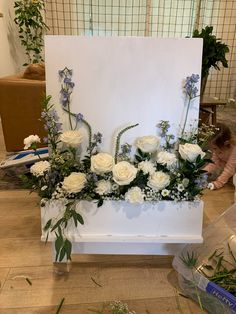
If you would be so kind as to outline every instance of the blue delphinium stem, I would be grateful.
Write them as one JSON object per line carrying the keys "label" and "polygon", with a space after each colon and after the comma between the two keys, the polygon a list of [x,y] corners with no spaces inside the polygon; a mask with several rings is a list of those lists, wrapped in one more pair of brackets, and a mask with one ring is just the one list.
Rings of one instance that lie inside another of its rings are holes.
{"label": "blue delphinium stem", "polygon": [[71,95],[75,84],[72,81],[72,70],[66,67],[62,70],[59,70],[59,76],[62,81],[61,88],[61,92],[60,90],[61,96],[61,103],[63,107],[63,110],[67,111],[69,114],[69,122],[71,130],[73,129],[71,116],[70,103],[70,97]]}
{"label": "blue delphinium stem", "polygon": [[198,74],[192,74],[191,76],[186,78],[186,81],[184,87],[184,91],[186,95],[188,98],[187,108],[186,111],[185,118],[181,134],[181,138],[183,138],[187,121],[191,102],[194,98],[198,97],[197,92],[198,94],[198,89],[195,84],[198,83],[199,79],[200,78]]}

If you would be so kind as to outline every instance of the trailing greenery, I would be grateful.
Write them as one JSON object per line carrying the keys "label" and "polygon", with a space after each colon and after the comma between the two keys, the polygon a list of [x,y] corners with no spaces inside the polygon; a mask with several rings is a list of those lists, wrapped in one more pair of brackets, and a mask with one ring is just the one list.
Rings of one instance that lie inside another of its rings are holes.
{"label": "trailing greenery", "polygon": [[44,44],[43,37],[45,30],[49,29],[44,21],[42,13],[45,8],[44,0],[20,0],[18,1],[14,1],[15,17],[14,21],[18,27],[19,37],[21,41],[21,45],[25,48],[25,50],[28,60],[23,66],[33,63],[38,63],[43,61],[42,51]]}
{"label": "trailing greenery", "polygon": [[212,34],[213,30],[213,26],[207,26],[201,30],[201,32],[197,31],[199,30],[194,30],[192,38],[203,38],[203,45],[202,66],[202,78],[208,75],[209,73],[210,68],[213,67],[218,70],[220,70],[219,64],[221,63],[223,67],[228,68],[228,62],[225,56],[229,51],[228,45],[224,43],[221,42],[220,39],[216,38],[216,36]]}

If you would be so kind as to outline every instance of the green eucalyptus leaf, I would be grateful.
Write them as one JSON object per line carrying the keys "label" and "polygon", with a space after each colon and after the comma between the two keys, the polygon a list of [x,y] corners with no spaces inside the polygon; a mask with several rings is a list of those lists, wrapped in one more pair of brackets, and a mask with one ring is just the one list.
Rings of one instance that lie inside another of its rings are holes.
{"label": "green eucalyptus leaf", "polygon": [[79,213],[75,213],[77,214],[77,219],[80,223],[80,224],[84,225],[84,221],[82,217]]}

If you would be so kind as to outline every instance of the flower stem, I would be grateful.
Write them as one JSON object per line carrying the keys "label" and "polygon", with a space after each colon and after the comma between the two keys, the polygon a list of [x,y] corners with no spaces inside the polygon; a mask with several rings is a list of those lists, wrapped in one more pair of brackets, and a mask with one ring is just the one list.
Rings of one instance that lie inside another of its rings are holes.
{"label": "flower stem", "polygon": [[187,103],[187,108],[186,112],[185,119],[182,130],[181,134],[181,138],[183,138],[183,137],[185,130],[186,125],[189,111],[191,101],[191,97],[189,97],[188,104]]}
{"label": "flower stem", "polygon": [[[92,145],[92,129],[90,125],[85,119],[81,119],[81,120],[86,126],[88,130],[89,146],[90,149]],[[75,119],[77,115],[64,108],[62,109],[70,115],[68,116],[73,116]]]}
{"label": "flower stem", "polygon": [[118,134],[117,139],[116,137],[115,153],[115,163],[117,163],[118,155],[120,147],[120,141],[121,137],[124,133],[130,129],[135,127],[139,125],[138,122],[137,124],[129,126],[121,130]]}

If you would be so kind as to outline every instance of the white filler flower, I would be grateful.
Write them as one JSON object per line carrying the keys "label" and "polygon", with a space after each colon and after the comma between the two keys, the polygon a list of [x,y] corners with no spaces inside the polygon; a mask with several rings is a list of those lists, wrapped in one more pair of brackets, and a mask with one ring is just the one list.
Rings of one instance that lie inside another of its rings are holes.
{"label": "white filler flower", "polygon": [[147,160],[140,162],[138,165],[138,169],[143,171],[144,174],[153,174],[155,171],[155,167],[153,163],[153,162]]}
{"label": "white filler flower", "polygon": [[76,147],[80,145],[81,144],[83,140],[83,136],[79,130],[70,130],[63,132],[60,136],[60,141],[65,144],[72,147]]}
{"label": "white filler flower", "polygon": [[144,194],[143,194],[141,189],[138,187],[132,187],[132,188],[128,190],[128,191],[125,195],[125,200],[131,203],[137,203],[142,204],[144,201]]}
{"label": "white filler flower", "polygon": [[99,180],[101,181],[98,181],[96,185],[98,186],[95,189],[96,193],[98,193],[100,195],[104,195],[109,194],[112,190],[112,186],[110,181],[103,180]]}
{"label": "white filler flower", "polygon": [[205,155],[205,152],[203,152],[199,145],[195,144],[187,143],[183,144],[180,144],[179,147],[179,152],[183,160],[187,160],[190,162],[195,162],[198,156],[200,155],[202,159]]}
{"label": "white filler flower", "polygon": [[32,144],[36,143],[40,143],[40,139],[38,135],[31,135],[24,139],[24,142],[23,142],[25,146],[24,145],[24,149],[26,149],[30,148]]}
{"label": "white filler flower", "polygon": [[157,162],[162,165],[167,166],[167,168],[169,168],[174,167],[177,163],[177,159],[175,155],[175,154],[165,151],[160,151],[157,155]]}
{"label": "white filler flower", "polygon": [[128,162],[126,161],[120,161],[122,162],[118,162],[113,168],[113,180],[119,185],[127,185],[134,180],[137,174],[137,168]]}
{"label": "white filler flower", "polygon": [[97,154],[92,156],[91,159],[91,170],[97,174],[103,174],[109,172],[111,172],[114,164],[114,160],[112,156],[110,154],[106,153],[99,153]]}
{"label": "white filler flower", "polygon": [[37,162],[33,165],[31,166],[30,171],[33,175],[37,177],[42,176],[43,176],[45,172],[47,172],[50,168],[50,163],[47,161],[41,161]]}
{"label": "white filler flower", "polygon": [[160,143],[160,139],[159,137],[150,135],[151,136],[145,136],[137,138],[135,145],[143,152],[148,153],[152,153],[156,151],[159,147]]}
{"label": "white filler flower", "polygon": [[167,174],[161,171],[158,171],[156,172],[150,176],[148,182],[148,186],[152,188],[153,189],[158,191],[163,189],[169,185],[170,183],[170,176]]}
{"label": "white filler flower", "polygon": [[64,180],[62,184],[62,187],[66,192],[71,193],[77,193],[81,191],[84,187],[86,183],[86,175],[83,173],[77,172],[79,173],[73,172],[69,175],[70,176],[64,178]]}

